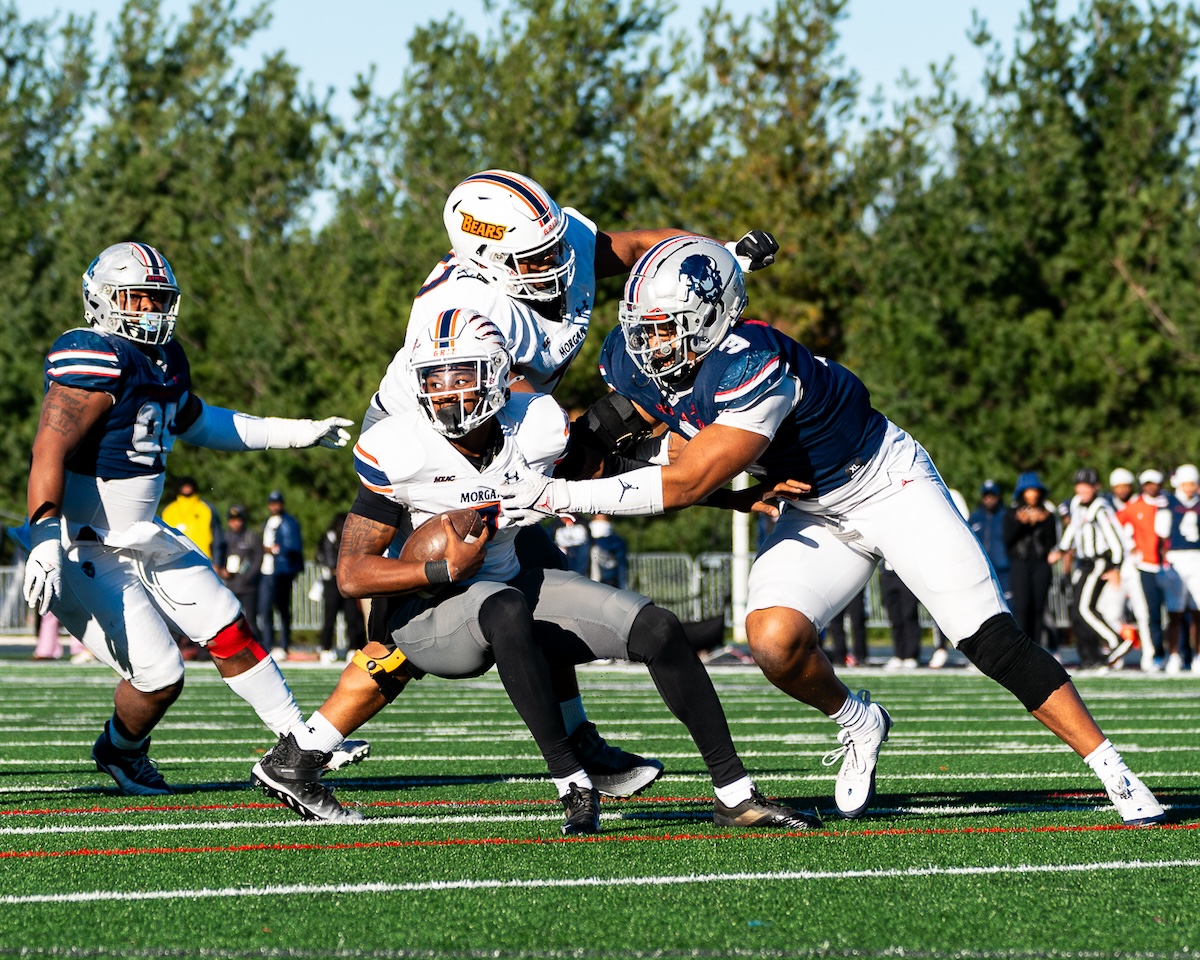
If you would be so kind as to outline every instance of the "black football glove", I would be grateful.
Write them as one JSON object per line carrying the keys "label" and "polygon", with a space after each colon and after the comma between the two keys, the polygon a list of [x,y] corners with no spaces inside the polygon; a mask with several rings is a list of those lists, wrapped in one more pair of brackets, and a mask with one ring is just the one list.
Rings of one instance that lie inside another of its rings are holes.
{"label": "black football glove", "polygon": [[771,233],[761,230],[751,230],[738,240],[725,244],[745,272],[753,272],[769,266],[774,263],[779,244]]}

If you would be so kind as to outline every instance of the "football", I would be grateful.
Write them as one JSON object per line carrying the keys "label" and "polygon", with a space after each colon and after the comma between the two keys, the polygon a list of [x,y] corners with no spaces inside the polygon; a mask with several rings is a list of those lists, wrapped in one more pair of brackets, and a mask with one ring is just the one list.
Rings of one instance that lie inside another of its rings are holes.
{"label": "football", "polygon": [[446,536],[441,523],[442,516],[448,518],[457,535],[468,542],[479,537],[488,525],[488,518],[484,511],[472,509],[460,509],[445,512],[431,517],[418,526],[403,544],[398,558],[404,560],[427,561],[444,559],[446,547]]}

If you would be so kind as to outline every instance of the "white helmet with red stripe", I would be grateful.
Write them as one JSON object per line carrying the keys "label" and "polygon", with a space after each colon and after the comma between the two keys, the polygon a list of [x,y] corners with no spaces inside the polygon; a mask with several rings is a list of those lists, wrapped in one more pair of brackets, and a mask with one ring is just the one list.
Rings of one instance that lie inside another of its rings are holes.
{"label": "white helmet with red stripe", "polygon": [[123,242],[108,247],[93,260],[82,278],[82,293],[85,306],[84,316],[87,323],[135,342],[147,344],[165,344],[172,338],[177,316],[180,294],[172,269],[161,253],[149,245],[136,242]]}
{"label": "white helmet with red stripe", "polygon": [[541,186],[529,178],[505,170],[487,170],[467,178],[451,191],[444,209],[444,223],[456,256],[503,284],[507,294],[517,299],[546,302],[562,299],[574,278],[575,252],[565,240],[567,221],[560,208]]}
{"label": "white helmet with red stripe", "polygon": [[438,432],[449,438],[462,437],[494,416],[508,402],[511,359],[502,333],[495,323],[477,312],[465,309],[449,309],[441,313],[414,341],[410,349],[409,367],[418,400]]}
{"label": "white helmet with red stripe", "polygon": [[742,269],[728,249],[714,240],[697,236],[676,236],[660,242],[645,253],[632,269],[618,312],[630,356],[641,371],[661,388],[683,381],[701,358],[716,347],[740,318],[747,302]]}

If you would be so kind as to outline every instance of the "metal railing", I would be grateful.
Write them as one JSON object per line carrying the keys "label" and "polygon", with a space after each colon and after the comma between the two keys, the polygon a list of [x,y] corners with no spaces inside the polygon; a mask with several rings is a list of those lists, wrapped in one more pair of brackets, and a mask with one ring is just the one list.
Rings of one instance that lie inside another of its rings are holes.
{"label": "metal railing", "polygon": [[[683,553],[641,553],[629,555],[630,588],[651,597],[658,605],[671,610],[684,621],[699,621],[720,616],[731,626],[732,554],[723,552],[707,552],[693,558]],[[23,568],[19,566],[0,566],[0,635],[27,635],[33,633],[33,618],[21,594]],[[310,599],[309,593],[319,574],[314,563],[308,562],[295,582],[292,595],[293,630],[318,630],[322,624],[323,601]],[[1069,625],[1069,588],[1057,565],[1048,602],[1049,618],[1059,629]],[[883,608],[877,572],[866,587],[867,624],[871,627],[888,627],[889,621]],[[932,620],[922,606],[920,612],[922,627],[932,628]]]}

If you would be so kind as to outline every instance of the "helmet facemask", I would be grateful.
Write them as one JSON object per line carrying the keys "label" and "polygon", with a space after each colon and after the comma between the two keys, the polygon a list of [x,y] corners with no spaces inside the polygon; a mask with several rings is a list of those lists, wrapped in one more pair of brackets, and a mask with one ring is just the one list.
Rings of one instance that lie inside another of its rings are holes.
{"label": "helmet facemask", "polygon": [[575,252],[566,240],[567,218],[551,197],[534,181],[509,171],[491,170],[467,178],[449,194],[443,215],[449,238],[457,256],[500,284],[508,296],[531,303],[542,315],[554,320],[563,319],[567,292],[575,276]]}
{"label": "helmet facemask", "polygon": [[688,319],[680,314],[669,314],[658,307],[650,307],[646,313],[640,313],[636,305],[621,303],[619,315],[629,354],[640,370],[656,384],[669,387],[685,379],[689,371],[689,361],[696,359],[689,353],[692,337],[687,331],[690,326]]}
{"label": "helmet facemask", "polygon": [[670,389],[686,379],[704,356],[716,347],[740,318],[747,302],[743,275],[734,258],[719,243],[699,237],[674,237],[655,246],[636,264],[626,285],[625,296],[619,308],[619,317],[630,357],[643,374],[660,387]]}
{"label": "helmet facemask", "polygon": [[157,250],[141,243],[123,243],[107,248],[92,262],[82,279],[82,292],[85,305],[84,318],[89,324],[134,342],[149,345],[162,345],[172,340],[181,295],[170,266]]}
{"label": "helmet facemask", "polygon": [[[461,438],[488,421],[506,404],[509,394],[508,385],[511,363],[498,330],[490,320],[476,314],[470,317],[456,337],[426,340],[415,344],[410,362],[410,372],[418,401],[436,431],[450,439]],[[439,317],[435,329],[443,320]],[[454,315],[460,311],[446,311]]]}

